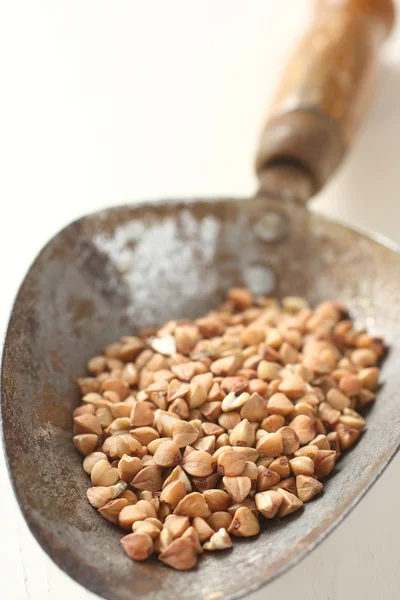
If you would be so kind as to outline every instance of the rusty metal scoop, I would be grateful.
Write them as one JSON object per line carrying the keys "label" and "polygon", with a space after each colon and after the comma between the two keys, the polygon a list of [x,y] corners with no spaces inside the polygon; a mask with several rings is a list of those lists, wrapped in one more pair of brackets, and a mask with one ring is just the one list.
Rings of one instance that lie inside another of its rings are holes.
{"label": "rusty metal scoop", "polygon": [[[349,513],[396,453],[400,438],[400,256],[392,246],[308,211],[301,205],[325,184],[351,142],[371,84],[377,50],[393,24],[393,8],[390,0],[326,0],[318,2],[315,20],[284,81],[283,90],[263,133],[257,163],[261,191],[254,199],[184,201],[114,208],[88,216],[68,226],[49,242],[32,265],[20,289],[11,316],[4,348],[2,370],[2,414],[6,455],[18,500],[33,534],[56,563],[80,583],[109,600],[147,599],[168,600],[213,600],[238,598],[260,587],[305,556]],[[71,410],[79,403],[75,379],[84,372],[87,359],[123,334],[173,318],[199,316],[218,303],[230,285],[248,285],[256,292],[303,295],[312,303],[335,298],[348,305],[357,322],[384,336],[392,348],[381,373],[385,384],[369,414],[368,429],[353,450],[340,462],[337,474],[327,483],[323,497],[307,505],[303,514],[268,524],[257,538],[236,543],[232,552],[204,557],[197,572],[176,572],[156,562],[134,563],[120,550],[118,529],[99,517],[84,499],[88,481],[71,441]]]}

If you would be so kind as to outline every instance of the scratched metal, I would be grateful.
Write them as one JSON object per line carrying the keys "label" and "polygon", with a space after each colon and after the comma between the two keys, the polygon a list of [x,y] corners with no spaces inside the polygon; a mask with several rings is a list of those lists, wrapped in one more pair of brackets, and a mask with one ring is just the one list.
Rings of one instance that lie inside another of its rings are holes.
{"label": "scratched metal", "polygon": [[[198,600],[241,597],[271,580],[306,554],[338,524],[371,485],[397,450],[400,434],[400,257],[394,250],[318,215],[294,208],[276,243],[265,242],[275,238],[268,229],[275,219],[262,220],[268,209],[264,200],[231,200],[216,202],[174,203],[118,208],[91,215],[68,226],[46,246],[32,266],[17,296],[4,347],[2,371],[2,409],[5,449],[19,504],[34,535],[55,562],[76,580],[109,600],[155,598],[159,600]],[[323,495],[307,505],[302,513],[266,525],[258,538],[236,542],[232,551],[204,555],[196,572],[178,573],[153,560],[146,563],[132,563],[119,546],[120,531],[97,515],[84,498],[88,480],[81,467],[81,459],[71,444],[71,411],[79,401],[75,379],[84,372],[87,359],[110,342],[140,327],[155,325],[168,318],[200,315],[218,303],[229,285],[249,285],[257,292],[304,295],[313,303],[332,298],[348,303],[357,322],[386,337],[392,348],[383,370],[384,386],[368,416],[368,429],[354,449],[340,462],[336,475],[328,481]]]}

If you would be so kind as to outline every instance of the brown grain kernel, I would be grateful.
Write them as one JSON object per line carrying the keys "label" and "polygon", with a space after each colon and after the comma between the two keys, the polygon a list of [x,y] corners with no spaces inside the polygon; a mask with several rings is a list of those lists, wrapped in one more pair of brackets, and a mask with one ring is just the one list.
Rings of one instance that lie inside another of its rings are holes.
{"label": "brown grain kernel", "polygon": [[219,482],[220,478],[219,473],[212,473],[211,475],[204,477],[192,477],[192,483],[194,488],[198,491],[202,493],[206,490],[211,489],[215,489]]}
{"label": "brown grain kernel", "polygon": [[335,430],[337,434],[339,443],[342,450],[346,450],[352,446],[358,439],[360,435],[360,429],[351,428],[342,423],[336,425]]}
{"label": "brown grain kernel", "polygon": [[350,397],[355,396],[360,393],[362,389],[362,385],[361,381],[358,376],[349,374],[342,377],[339,382],[339,389],[346,395]]}
{"label": "brown grain kernel", "polygon": [[293,513],[303,507],[303,502],[297,497],[293,494],[281,488],[276,491],[282,496],[282,502],[278,510],[278,516],[282,518],[283,517]]}
{"label": "brown grain kernel", "polygon": [[265,360],[261,360],[258,364],[257,369],[257,377],[261,380],[269,382],[279,378],[279,373],[282,366],[276,362],[273,362]]}
{"label": "brown grain kernel", "polygon": [[178,465],[182,460],[182,456],[178,446],[175,442],[171,441],[166,441],[159,445],[154,455],[154,460],[155,464],[163,468],[170,467],[174,467]]}
{"label": "brown grain kernel", "polygon": [[199,537],[196,530],[195,530],[193,526],[190,526],[184,533],[181,537],[181,539],[188,539],[193,543],[195,548],[198,553],[202,553],[203,549],[200,542]]}
{"label": "brown grain kernel", "polygon": [[259,453],[265,456],[274,457],[279,456],[283,451],[283,440],[282,436],[280,432],[273,433],[266,433],[266,435],[262,437],[258,440],[256,448]]}
{"label": "brown grain kernel", "polygon": [[234,477],[240,475],[244,469],[246,461],[245,457],[241,455],[237,452],[228,450],[220,455],[218,458],[218,465],[217,470],[220,475],[225,476]]}
{"label": "brown grain kernel", "polygon": [[190,521],[188,516],[184,516],[176,515],[170,514],[172,515],[167,516],[164,523],[164,528],[167,528],[170,532],[173,538],[174,539],[179,538],[190,525]]}
{"label": "brown grain kernel", "polygon": [[172,514],[172,510],[167,504],[161,503],[160,506],[158,513],[158,518],[162,521],[160,522],[164,523],[166,518]]}
{"label": "brown grain kernel", "polygon": [[255,440],[255,435],[254,430],[247,419],[243,419],[233,428],[229,435],[229,441],[232,446],[242,446],[249,447],[253,445]]}
{"label": "brown grain kernel", "polygon": [[253,489],[257,488],[256,487],[258,475],[258,471],[257,467],[255,463],[250,461],[246,461],[245,468],[242,473],[241,476],[250,478],[252,490]]}
{"label": "brown grain kernel", "polygon": [[145,455],[142,456],[141,460],[143,467],[150,466],[155,466],[155,464],[153,456],[145,454]]}
{"label": "brown grain kernel", "polygon": [[272,490],[268,490],[256,494],[255,499],[257,509],[258,509],[265,518],[270,519],[274,518],[278,511],[283,500],[283,496],[276,491]]}
{"label": "brown grain kernel", "polygon": [[207,436],[212,435],[218,437],[222,434],[224,433],[224,429],[221,426],[214,423],[205,422],[201,424],[201,428],[203,435]]}
{"label": "brown grain kernel", "polygon": [[232,503],[232,500],[228,493],[222,490],[217,489],[204,490],[204,497],[211,512],[226,511]]}
{"label": "brown grain kernel", "polygon": [[195,517],[193,520],[193,526],[196,531],[198,535],[199,541],[202,543],[210,539],[214,532],[214,531],[208,524],[205,520],[199,517]]}
{"label": "brown grain kernel", "polygon": [[191,383],[189,391],[187,395],[187,400],[189,408],[192,409],[198,408],[206,403],[208,398],[206,391],[201,383]]}
{"label": "brown grain kernel", "polygon": [[309,404],[300,400],[301,401],[297,401],[294,407],[291,415],[293,418],[300,415],[305,415],[311,418],[315,418],[315,409]]}
{"label": "brown grain kernel", "polygon": [[360,393],[357,398],[357,405],[360,409],[361,408],[369,404],[375,400],[376,396],[374,393],[367,389],[362,389]]}
{"label": "brown grain kernel", "polygon": [[104,441],[102,448],[104,453],[112,459],[122,458],[125,453],[130,456],[134,455],[139,456],[141,455],[142,447],[141,443],[129,434],[126,434],[111,436]]}
{"label": "brown grain kernel", "polygon": [[211,455],[206,452],[202,451],[193,451],[187,456],[183,459],[181,464],[182,468],[190,475],[197,477],[206,477],[212,474],[215,468],[216,464],[215,460]]}
{"label": "brown grain kernel", "polygon": [[181,499],[175,509],[173,514],[187,516],[192,518],[196,517],[200,517],[206,519],[212,514],[202,494],[198,492],[192,492]]}
{"label": "brown grain kernel", "polygon": [[100,508],[104,506],[111,501],[112,497],[111,487],[92,487],[88,489],[86,494],[89,502],[92,506],[96,508]]}
{"label": "brown grain kernel", "polygon": [[142,461],[137,457],[131,457],[127,455],[123,455],[118,464],[118,468],[119,478],[129,484],[137,474],[143,467]]}
{"label": "brown grain kernel", "polygon": [[317,446],[310,443],[310,444],[301,448],[294,453],[294,456],[297,457],[302,456],[306,456],[310,458],[315,462],[316,457],[318,453],[319,448]]}
{"label": "brown grain kernel", "polygon": [[130,416],[130,424],[135,427],[153,426],[154,418],[154,413],[148,405],[144,402],[136,402],[131,411]]}
{"label": "brown grain kernel", "polygon": [[139,502],[138,504],[125,506],[120,512],[118,518],[118,522],[120,527],[127,530],[132,530],[132,526],[134,522],[139,521],[144,521],[148,516],[142,507],[138,507]]}
{"label": "brown grain kernel", "polygon": [[255,461],[259,458],[260,454],[257,450],[252,447],[233,446],[232,448],[234,451],[239,453],[246,458],[246,461],[257,462]]}
{"label": "brown grain kernel", "polygon": [[189,354],[192,350],[199,338],[199,332],[196,326],[189,325],[184,325],[175,327],[174,335],[176,344],[176,348],[179,353],[185,354]]}
{"label": "brown grain kernel", "polygon": [[315,496],[322,491],[323,487],[322,483],[313,477],[304,475],[298,475],[296,478],[296,482],[297,494],[300,500],[305,503],[312,499]]}
{"label": "brown grain kernel", "polygon": [[331,450],[319,450],[315,462],[315,475],[319,478],[325,477],[331,473],[334,468],[336,460],[336,452]]}
{"label": "brown grain kernel", "polygon": [[145,426],[143,427],[138,427],[130,431],[130,435],[139,441],[141,445],[147,446],[149,444],[160,437],[159,433],[152,427]]}
{"label": "brown grain kernel", "polygon": [[96,462],[91,471],[91,481],[94,486],[105,486],[105,487],[114,485],[119,481],[119,476],[118,469],[111,467],[111,466],[107,459]]}
{"label": "brown grain kernel", "polygon": [[114,378],[108,378],[102,383],[101,388],[102,392],[108,391],[112,391],[118,394],[120,401],[123,401],[129,394],[130,390],[128,385],[124,381]]}
{"label": "brown grain kernel", "polygon": [[233,517],[234,516],[227,511],[217,511],[210,516],[207,520],[208,525],[215,531],[217,531],[222,528],[228,529],[232,521]]}
{"label": "brown grain kernel", "polygon": [[234,375],[239,368],[240,368],[242,364],[242,358],[236,355],[231,355],[218,359],[212,363],[210,367],[211,371],[214,375],[219,376],[225,377]]}
{"label": "brown grain kernel", "polygon": [[152,517],[157,518],[157,515],[156,504],[158,504],[153,501],[157,499],[152,495],[152,497],[148,499],[144,499],[141,494],[141,498],[135,505],[137,509],[142,511],[146,514],[146,518],[148,518]]}
{"label": "brown grain kernel", "polygon": [[256,466],[263,466],[269,468],[270,464],[272,463],[274,459],[271,457],[267,457],[261,456],[257,459],[256,464]]}
{"label": "brown grain kernel", "polygon": [[283,427],[277,431],[282,435],[283,446],[283,450],[282,454],[288,455],[293,453],[299,448],[300,444],[298,437],[295,431],[290,427]]}
{"label": "brown grain kernel", "polygon": [[112,423],[105,430],[108,435],[113,436],[116,434],[123,433],[127,433],[130,428],[130,421],[128,417],[121,417],[114,419]]}
{"label": "brown grain kernel", "polygon": [[222,391],[220,386],[218,382],[216,381],[215,381],[212,386],[208,394],[208,400],[211,402],[221,402],[224,398],[226,393]]}
{"label": "brown grain kernel", "polygon": [[207,436],[200,438],[195,442],[193,444],[193,448],[196,450],[203,451],[207,452],[211,454],[215,451],[216,439],[214,435],[210,435],[212,436]]}
{"label": "brown grain kernel", "polygon": [[217,401],[212,402],[207,402],[200,407],[199,410],[200,414],[211,421],[216,421],[221,414],[222,411],[221,406],[221,402]]}
{"label": "brown grain kernel", "polygon": [[181,466],[176,466],[165,480],[163,484],[163,489],[167,485],[176,481],[180,481],[184,484],[185,488],[188,493],[192,491],[192,487],[190,481],[188,477],[184,471]]}
{"label": "brown grain kernel", "polygon": [[286,395],[289,399],[294,400],[298,399],[305,395],[307,388],[306,384],[302,378],[297,375],[293,374],[282,381],[279,386],[279,391]]}
{"label": "brown grain kernel", "polygon": [[85,377],[81,378],[78,378],[78,385],[80,389],[80,391],[83,396],[87,394],[92,393],[98,392],[100,388],[100,384],[97,380],[97,379],[89,377]]}
{"label": "brown grain kernel", "polygon": [[271,415],[263,420],[260,425],[262,429],[270,433],[272,433],[276,432],[281,428],[283,427],[285,423],[285,419],[283,416],[279,415]]}
{"label": "brown grain kernel", "polygon": [[78,434],[73,437],[73,443],[75,447],[81,455],[86,456],[93,452],[97,445],[99,440],[98,435],[91,433],[86,433],[82,434]]}
{"label": "brown grain kernel", "polygon": [[280,477],[282,479],[288,478],[290,475],[290,467],[288,458],[285,456],[280,456],[270,463],[269,469],[272,471],[277,473]]}
{"label": "brown grain kernel", "polygon": [[293,404],[285,394],[281,393],[274,393],[269,399],[267,403],[268,414],[276,414],[285,417],[291,414],[293,410]]}
{"label": "brown grain kernel", "polygon": [[96,410],[101,407],[108,406],[109,406],[110,402],[109,401],[105,399],[99,394],[95,392],[90,392],[88,393],[82,397],[82,401],[84,404],[88,404],[93,405]]}
{"label": "brown grain kernel", "polygon": [[96,415],[100,420],[103,428],[108,427],[114,419],[121,417],[129,417],[131,413],[132,406],[125,401],[112,404],[111,403],[109,408],[105,407],[101,408],[96,411]]}
{"label": "brown grain kernel", "polygon": [[359,348],[352,352],[350,357],[352,362],[356,367],[361,368],[365,368],[374,366],[378,361],[378,356],[376,352],[371,348]]}
{"label": "brown grain kernel", "polygon": [[161,469],[157,466],[147,466],[137,473],[131,483],[133,487],[139,490],[160,491],[162,487]]}
{"label": "brown grain kernel", "polygon": [[335,450],[337,454],[337,458],[338,460],[341,450],[338,435],[336,431],[332,431],[327,434],[327,438],[329,442],[331,450]]}
{"label": "brown grain kernel", "polygon": [[339,421],[340,415],[340,411],[333,408],[330,404],[326,402],[322,402],[318,408],[318,415],[324,424],[328,426],[332,426]]}
{"label": "brown grain kernel", "polygon": [[99,509],[100,514],[107,520],[114,524],[118,524],[118,518],[121,511],[125,506],[128,506],[128,501],[124,498],[120,498],[113,500],[108,503]]}
{"label": "brown grain kernel", "polygon": [[247,389],[249,381],[246,377],[240,376],[231,376],[223,379],[221,383],[221,388],[227,393],[231,392],[238,395]]}
{"label": "brown grain kernel", "polygon": [[195,451],[195,449],[191,446],[186,446],[186,447],[183,454],[183,458],[187,457],[190,453]]}
{"label": "brown grain kernel", "polygon": [[163,487],[163,489],[160,495],[160,501],[167,503],[170,507],[174,510],[178,504],[185,496],[187,492],[184,484],[181,480],[177,480]]}
{"label": "brown grain kernel", "polygon": [[247,419],[252,422],[260,422],[268,416],[267,404],[263,398],[257,393],[253,393],[246,401],[242,407],[240,413],[242,419]]}
{"label": "brown grain kernel", "polygon": [[141,561],[145,560],[152,554],[154,546],[152,538],[148,535],[144,533],[132,533],[128,535],[123,537],[120,541],[124,550],[128,556],[132,559],[137,561]]}
{"label": "brown grain kernel", "polygon": [[121,494],[121,498],[125,498],[127,500],[128,504],[132,504],[132,505],[137,503],[137,498],[135,494],[131,491],[130,490],[126,490]]}
{"label": "brown grain kernel", "polygon": [[233,302],[236,308],[242,310],[251,307],[253,303],[253,297],[250,291],[246,288],[231,288],[227,294],[227,298]]}
{"label": "brown grain kernel", "polygon": [[89,413],[84,413],[74,418],[74,432],[75,436],[81,434],[93,434],[97,436],[102,436],[102,428],[99,419],[95,416]]}
{"label": "brown grain kernel", "polygon": [[280,476],[277,472],[273,471],[268,468],[263,466],[258,466],[258,474],[256,488],[258,492],[263,492],[268,490],[278,483],[280,480]]}
{"label": "brown grain kernel", "polygon": [[132,525],[132,529],[133,533],[137,533],[146,534],[150,536],[154,540],[158,537],[160,533],[160,529],[155,525],[147,520],[143,521],[137,521]]}
{"label": "brown grain kernel", "polygon": [[180,448],[190,445],[198,439],[199,435],[199,431],[195,426],[188,422],[178,420],[172,424],[171,429],[173,442]]}
{"label": "brown grain kernel", "polygon": [[260,525],[258,520],[247,507],[240,507],[236,512],[230,525],[228,529],[228,532],[236,536],[243,537],[249,537],[254,536],[258,534],[260,530]]}
{"label": "brown grain kernel", "polygon": [[[265,340],[268,346],[270,346],[275,349],[279,349],[283,342],[284,342],[284,338],[277,328],[271,328],[267,330],[267,331]],[[262,341],[261,339],[260,342]]]}
{"label": "brown grain kernel", "polygon": [[371,367],[367,368],[363,368],[358,374],[358,377],[361,382],[363,387],[371,391],[375,391],[378,387],[379,383],[380,369],[376,367]]}
{"label": "brown grain kernel", "polygon": [[[85,413],[93,414],[94,415],[96,411],[94,406],[90,404],[86,404],[78,407],[73,411],[72,416],[75,417]],[[85,434],[88,435],[94,435],[92,434]]]}
{"label": "brown grain kernel", "polygon": [[197,564],[198,554],[194,542],[190,539],[185,539],[181,538],[179,539],[175,539],[164,551],[159,554],[159,560],[165,564],[174,568],[174,569],[183,571],[192,569]]}
{"label": "brown grain kernel", "polygon": [[264,396],[267,392],[268,388],[267,383],[261,380],[261,379],[256,378],[250,380],[249,383],[248,387],[248,391],[250,394],[254,393],[258,393],[259,395]]}
{"label": "brown grain kernel", "polygon": [[92,452],[86,456],[83,462],[83,468],[85,472],[89,475],[90,475],[95,464],[101,460],[106,460],[107,458],[105,454],[101,452]]}
{"label": "brown grain kernel", "polygon": [[309,416],[305,415],[298,415],[290,422],[289,427],[294,430],[298,438],[301,445],[309,443],[315,436],[316,431],[315,428],[315,419]]}
{"label": "brown grain kernel", "polygon": [[[279,354],[281,362],[285,365],[289,364],[293,364],[299,361],[299,354],[295,347],[290,344],[284,341],[279,350]],[[291,393],[298,394],[293,388]]]}
{"label": "brown grain kernel", "polygon": [[349,408],[343,410],[343,414],[340,418],[340,422],[348,427],[362,430],[365,427],[366,423],[365,419],[358,413],[356,411]]}
{"label": "brown grain kernel", "polygon": [[314,463],[311,458],[304,456],[296,457],[290,460],[289,462],[291,470],[294,476],[303,475],[312,475],[314,472]]}
{"label": "brown grain kernel", "polygon": [[327,439],[326,435],[322,434],[321,434],[317,436],[309,443],[312,445],[317,447],[321,450],[329,450],[330,448],[329,440]]}
{"label": "brown grain kernel", "polygon": [[249,493],[251,489],[251,480],[247,477],[231,477],[223,476],[223,483],[227,492],[231,496],[233,500],[240,503],[246,498]]}
{"label": "brown grain kernel", "polygon": [[171,404],[168,408],[168,412],[170,412],[176,415],[181,419],[188,419],[189,417],[189,412],[190,414],[189,408],[187,404],[182,398],[179,398],[174,401]]}
{"label": "brown grain kernel", "polygon": [[165,528],[163,528],[160,532],[159,536],[154,540],[154,551],[158,553],[160,553],[167,549],[168,546],[172,543],[173,539],[171,534],[169,530]]}
{"label": "brown grain kernel", "polygon": [[242,406],[246,403],[250,396],[247,392],[243,392],[237,396],[232,392],[224,398],[221,404],[221,408],[223,412],[228,412],[233,411],[240,410]]}
{"label": "brown grain kernel", "polygon": [[[255,502],[253,498],[247,497],[240,503],[235,502],[229,507],[227,513],[228,511],[231,515],[233,517],[237,509],[244,506],[248,508],[255,516],[258,516],[258,511],[256,507]],[[255,491],[254,494],[255,496]]]}
{"label": "brown grain kernel", "polygon": [[219,416],[218,421],[219,425],[225,429],[227,431],[228,431],[234,428],[241,420],[241,418],[240,413],[236,412],[230,412],[228,413],[224,413]]}

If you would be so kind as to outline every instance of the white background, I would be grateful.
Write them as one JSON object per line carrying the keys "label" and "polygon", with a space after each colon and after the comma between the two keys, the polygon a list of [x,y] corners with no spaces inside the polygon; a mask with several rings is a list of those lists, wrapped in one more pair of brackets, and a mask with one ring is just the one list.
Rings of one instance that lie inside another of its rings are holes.
{"label": "white background", "polygon": [[[82,214],[107,206],[147,198],[211,195],[249,195],[256,189],[252,163],[259,130],[286,54],[309,16],[310,1],[304,0],[146,0],[121,0],[110,2],[102,0],[0,0],[0,259],[1,263],[0,328],[4,331],[13,299],[25,271],[43,244],[64,225]],[[305,561],[267,588],[251,596],[251,600],[265,598],[307,600],[396,600],[400,597],[398,491],[400,459],[396,460],[354,513]],[[385,48],[381,79],[374,106],[349,159],[329,187],[313,202],[314,208],[385,234],[400,243],[400,124],[400,33],[398,29]],[[0,456],[0,599],[5,600],[95,599],[54,566],[31,536],[16,506],[3,460]]]}

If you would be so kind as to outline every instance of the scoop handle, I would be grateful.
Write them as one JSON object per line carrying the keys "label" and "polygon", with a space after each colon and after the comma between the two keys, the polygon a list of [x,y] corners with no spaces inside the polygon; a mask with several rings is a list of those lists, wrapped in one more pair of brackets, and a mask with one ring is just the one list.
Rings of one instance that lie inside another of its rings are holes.
{"label": "scoop handle", "polygon": [[279,189],[286,180],[294,186],[298,186],[300,199],[306,200],[320,190],[334,172],[354,140],[355,135],[373,94],[377,71],[377,61],[379,48],[392,29],[395,18],[393,0],[316,0],[315,5],[314,20],[296,50],[281,81],[281,85],[262,133],[256,160],[256,169],[260,182],[261,190],[279,193]]}

